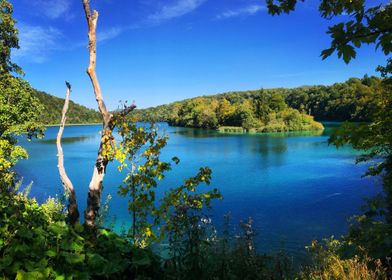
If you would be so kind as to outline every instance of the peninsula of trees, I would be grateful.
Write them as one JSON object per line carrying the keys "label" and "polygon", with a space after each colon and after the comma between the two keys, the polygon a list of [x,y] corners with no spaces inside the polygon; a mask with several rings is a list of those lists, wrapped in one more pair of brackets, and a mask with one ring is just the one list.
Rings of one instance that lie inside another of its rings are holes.
{"label": "peninsula of trees", "polygon": [[[159,107],[169,114],[160,117],[152,115],[148,116],[139,115],[136,119],[141,120],[157,119],[166,121],[171,125],[176,126],[202,128],[217,128],[223,132],[281,132],[290,131],[323,130],[322,124],[313,120],[313,117],[288,106],[285,101],[283,96],[274,92],[260,90],[252,93],[251,98],[244,98],[241,96],[237,99],[229,98],[233,96],[197,97],[189,100]],[[146,109],[143,113],[150,113]]]}
{"label": "peninsula of trees", "polygon": [[137,121],[167,121],[170,125],[200,128],[219,128],[224,131],[228,127],[239,127],[247,131],[263,132],[313,130],[322,129],[322,125],[315,121],[368,121],[377,104],[380,94],[381,80],[376,77],[369,77],[365,75],[362,79],[352,78],[342,83],[336,83],[330,86],[305,86],[291,89],[281,88],[236,92],[231,92],[208,96],[198,97],[142,110],[136,110],[132,113]]}

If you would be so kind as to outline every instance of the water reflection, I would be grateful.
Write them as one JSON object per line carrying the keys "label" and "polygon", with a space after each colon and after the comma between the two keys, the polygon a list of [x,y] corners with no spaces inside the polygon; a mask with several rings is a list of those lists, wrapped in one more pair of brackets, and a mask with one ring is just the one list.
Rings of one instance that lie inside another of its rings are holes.
{"label": "water reflection", "polygon": [[250,137],[251,140],[249,144],[249,148],[253,154],[259,155],[259,159],[258,161],[262,170],[268,169],[272,167],[277,167],[281,166],[285,164],[285,157],[287,153],[288,147],[287,143],[286,138],[274,138],[267,136],[263,136],[256,137]]}
{"label": "water reflection", "polygon": [[278,137],[282,138],[291,137],[312,136],[320,136],[324,134],[324,130],[316,130],[314,131],[300,131],[286,132],[282,132],[264,133],[272,137]]}
{"label": "water reflection", "polygon": [[270,137],[260,137],[256,139],[258,140],[257,141],[253,141],[252,146],[252,151],[256,152],[260,154],[264,157],[268,157],[267,156],[272,153],[275,154],[282,154],[286,153],[288,146],[287,148],[287,143],[284,138],[274,138],[272,142]]}
{"label": "water reflection", "polygon": [[189,138],[205,138],[218,137],[222,137],[227,136],[227,135],[219,133],[215,130],[211,129],[187,128],[185,128],[173,127],[173,131],[170,132],[173,134],[180,135]]}
{"label": "water reflection", "polygon": [[[324,134],[324,130],[312,131],[304,131],[282,132],[258,133],[246,133],[224,132],[218,132],[217,130],[211,129],[189,128],[185,128],[173,127],[173,131],[171,133],[191,138],[200,138],[219,137],[223,137],[238,136],[242,135],[247,136],[258,136],[267,135],[271,137],[277,137],[284,138],[288,137],[311,136],[320,136]],[[331,130],[329,128],[328,132]]]}
{"label": "water reflection", "polygon": [[[66,137],[62,138],[61,141],[64,144],[70,144],[80,142],[85,142],[90,141],[95,139],[100,135],[86,135],[84,136]],[[42,144],[54,144],[56,143],[56,139],[52,139],[54,138],[50,139],[41,139],[37,141],[37,143]]]}

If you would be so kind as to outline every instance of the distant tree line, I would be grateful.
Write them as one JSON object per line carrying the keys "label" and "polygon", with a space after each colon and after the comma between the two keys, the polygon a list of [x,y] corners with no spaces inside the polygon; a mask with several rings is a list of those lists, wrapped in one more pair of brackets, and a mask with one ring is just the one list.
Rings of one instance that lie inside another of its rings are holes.
{"label": "distant tree line", "polygon": [[371,117],[371,113],[377,108],[380,97],[381,87],[381,79],[374,77],[368,77],[366,74],[362,79],[352,78],[343,83],[336,83],[330,86],[317,86],[303,87],[287,90],[285,96],[286,101],[289,106],[314,116],[316,120],[325,121],[369,121]]}
{"label": "distant tree line", "polygon": [[381,80],[376,77],[365,76],[361,79],[352,78],[343,83],[337,83],[330,86],[307,86],[291,89],[281,88],[239,92],[232,92],[208,96],[198,97],[142,110],[136,110],[133,114],[137,121],[165,121],[172,125],[177,126],[204,128],[217,128],[223,126],[232,126],[241,127],[247,130],[263,131],[284,131],[320,129],[320,124],[314,122],[312,116],[318,121],[369,121],[371,113],[377,105]]}
{"label": "distant tree line", "polygon": [[[316,121],[370,121],[371,113],[377,107],[381,85],[381,78],[365,75],[362,79],[352,78],[342,83],[336,83],[330,86],[319,85],[315,86],[304,86],[291,89],[281,88],[224,93],[215,95],[198,97],[146,109],[136,110],[132,114],[139,121],[165,121],[172,125],[203,128],[217,128],[221,126],[238,126],[247,129],[256,129],[268,131],[293,130],[304,130],[308,124],[312,124],[312,120],[307,115],[313,116]],[[61,109],[64,103],[64,99],[33,89],[33,96],[38,98],[44,109],[39,117],[41,122],[45,124],[57,124],[61,117]],[[86,123],[96,123],[101,122],[100,115],[97,111],[75,103],[71,101],[67,117],[67,123],[77,124]]]}

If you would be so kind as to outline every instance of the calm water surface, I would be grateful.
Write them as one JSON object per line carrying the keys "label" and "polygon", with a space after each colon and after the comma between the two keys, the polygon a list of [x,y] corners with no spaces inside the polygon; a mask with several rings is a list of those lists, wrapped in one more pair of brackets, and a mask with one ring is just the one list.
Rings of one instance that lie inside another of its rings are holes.
{"label": "calm water surface", "polygon": [[[318,239],[332,235],[339,236],[347,231],[348,218],[359,211],[364,197],[375,193],[377,182],[372,178],[360,178],[366,169],[365,165],[355,165],[355,152],[350,148],[336,149],[326,143],[333,124],[326,124],[327,129],[322,133],[263,134],[259,135],[218,134],[214,131],[173,127],[160,123],[161,128],[171,137],[163,153],[163,159],[169,159],[175,155],[181,159],[180,165],[174,168],[161,184],[160,190],[178,185],[186,178],[195,174],[200,166],[209,166],[213,171],[212,187],[219,187],[225,199],[216,203],[212,212],[213,218],[218,228],[222,223],[224,214],[230,211],[232,227],[238,229],[238,222],[242,219],[253,218],[258,250],[268,252],[284,249],[291,254],[299,256],[305,253],[304,246],[309,244],[312,239]],[[58,127],[48,127],[44,140],[37,140],[23,144],[28,150],[30,158],[18,164],[18,172],[23,176],[25,185],[33,180],[32,195],[42,202],[49,196],[54,196],[62,192],[62,187],[58,176],[55,139]],[[72,126],[65,128],[63,143],[67,172],[74,184],[80,205],[84,208],[87,197],[87,187],[90,180],[98,146],[100,126]],[[118,172],[114,164],[109,164],[104,184],[104,196],[110,193],[113,197],[110,203],[110,214],[116,217],[117,223],[129,223],[130,217],[127,211],[127,200],[118,196],[115,192],[126,174]]]}

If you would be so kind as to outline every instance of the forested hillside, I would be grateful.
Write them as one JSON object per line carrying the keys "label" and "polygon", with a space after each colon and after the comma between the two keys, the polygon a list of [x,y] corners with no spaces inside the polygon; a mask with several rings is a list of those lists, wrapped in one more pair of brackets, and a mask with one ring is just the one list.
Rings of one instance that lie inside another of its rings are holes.
{"label": "forested hillside", "polygon": [[[60,98],[54,96],[41,91],[33,90],[33,96],[37,97],[42,105],[44,106],[44,110],[42,112],[39,117],[40,121],[46,124],[59,124],[61,117],[61,113],[64,103],[64,99]],[[101,122],[101,115],[96,111],[70,101],[68,114],[67,115],[67,123],[70,124],[95,123]]]}
{"label": "forested hillside", "polygon": [[[256,128],[262,128],[267,131],[292,130],[302,130],[304,120],[307,125],[314,126],[309,115],[313,116],[318,121],[368,121],[378,101],[381,80],[376,77],[365,76],[361,79],[352,78],[343,83],[336,83],[330,86],[306,86],[290,89],[281,88],[236,92],[231,92],[194,98],[142,110],[137,110],[133,113],[137,120],[142,121],[152,120],[157,121],[166,121],[173,125],[195,127],[214,128],[222,126],[240,126],[247,129]],[[282,128],[283,124],[287,129]]]}
{"label": "forested hillside", "polygon": [[286,90],[285,99],[289,106],[306,112],[315,117],[316,120],[325,121],[370,121],[372,113],[377,106],[380,97],[381,87],[381,80],[376,77],[369,77],[365,75],[362,79],[352,78],[343,83],[336,83],[330,86],[316,86],[302,87]]}
{"label": "forested hillside", "polygon": [[237,98],[233,95],[228,96],[222,95],[207,97],[199,97],[156,108],[151,110],[144,110],[138,112],[146,115],[136,115],[137,120],[165,120],[171,125],[177,126],[201,128],[218,128],[222,131],[229,132],[278,132],[289,131],[320,130],[324,128],[321,124],[313,120],[313,118],[305,113],[289,107],[286,103],[283,95],[275,92],[259,90],[246,95],[242,95]]}

